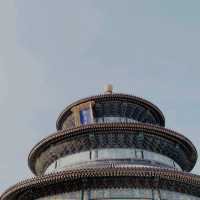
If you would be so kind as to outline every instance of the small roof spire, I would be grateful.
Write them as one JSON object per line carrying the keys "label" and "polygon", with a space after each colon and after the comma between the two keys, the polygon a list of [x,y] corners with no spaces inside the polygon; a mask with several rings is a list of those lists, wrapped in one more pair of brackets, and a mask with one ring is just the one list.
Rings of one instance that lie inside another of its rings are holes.
{"label": "small roof spire", "polygon": [[104,86],[104,94],[112,94],[113,92],[113,88],[112,84],[108,84]]}

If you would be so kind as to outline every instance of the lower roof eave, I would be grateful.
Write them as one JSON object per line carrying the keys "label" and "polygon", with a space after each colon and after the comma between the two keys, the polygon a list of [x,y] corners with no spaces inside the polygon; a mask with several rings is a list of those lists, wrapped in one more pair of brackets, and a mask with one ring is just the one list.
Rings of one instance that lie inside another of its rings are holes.
{"label": "lower roof eave", "polygon": [[[20,195],[25,194],[25,197],[29,196],[29,200],[37,198],[41,196],[47,195],[47,190],[45,189],[49,187],[57,189],[59,185],[59,193],[61,188],[66,192],[73,185],[72,182],[77,181],[82,183],[86,183],[90,179],[98,179],[99,180],[105,178],[121,178],[119,177],[127,178],[131,177],[132,181],[133,179],[132,188],[138,182],[134,180],[141,180],[144,179],[146,183],[150,181],[154,183],[153,187],[167,187],[167,183],[170,182],[170,184],[174,185],[174,190],[178,191],[177,187],[180,186],[180,189],[184,184],[186,188],[184,192],[190,191],[190,194],[192,194],[191,187],[195,188],[194,191],[200,192],[200,176],[184,172],[182,172],[165,168],[149,167],[145,167],[141,166],[139,167],[135,167],[116,165],[110,165],[108,164],[103,167],[99,168],[76,169],[74,170],[63,171],[29,179],[19,183],[12,187],[7,190],[0,198],[2,200],[16,200]],[[90,183],[90,188],[99,187]],[[61,184],[65,187],[60,187]],[[157,186],[155,185],[157,181]],[[81,187],[86,187],[82,185]],[[35,194],[32,196],[30,195]]]}

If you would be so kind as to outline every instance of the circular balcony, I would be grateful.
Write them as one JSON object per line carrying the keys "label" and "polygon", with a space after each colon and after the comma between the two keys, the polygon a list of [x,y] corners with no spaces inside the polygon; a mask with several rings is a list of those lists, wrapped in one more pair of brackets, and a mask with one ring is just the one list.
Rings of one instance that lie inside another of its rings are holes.
{"label": "circular balcony", "polygon": [[120,162],[125,164],[129,160],[134,165],[141,164],[150,166],[171,167],[179,170],[190,171],[194,166],[197,159],[197,153],[195,148],[189,140],[180,134],[170,130],[161,127],[140,123],[131,124],[114,123],[112,124],[93,124],[60,131],[44,139],[33,148],[29,156],[29,167],[37,176],[52,171],[61,170],[70,167],[77,167],[87,163],[90,165],[98,161],[109,160],[113,162]]}

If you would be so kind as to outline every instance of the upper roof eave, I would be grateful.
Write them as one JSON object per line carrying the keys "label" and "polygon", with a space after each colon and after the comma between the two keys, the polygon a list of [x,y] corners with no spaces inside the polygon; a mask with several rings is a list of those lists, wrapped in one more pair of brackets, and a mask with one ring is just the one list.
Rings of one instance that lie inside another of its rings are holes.
{"label": "upper roof eave", "polygon": [[57,131],[58,130],[60,130],[62,125],[63,117],[64,119],[66,115],[72,108],[73,107],[86,102],[89,101],[94,101],[96,102],[106,100],[126,100],[132,102],[137,102],[137,103],[147,107],[153,111],[159,118],[159,122],[161,126],[165,126],[165,118],[162,112],[159,108],[149,101],[144,99],[143,98],[131,95],[119,93],[114,93],[110,94],[103,94],[92,96],[78,100],[68,106],[62,111],[58,117],[56,124]]}

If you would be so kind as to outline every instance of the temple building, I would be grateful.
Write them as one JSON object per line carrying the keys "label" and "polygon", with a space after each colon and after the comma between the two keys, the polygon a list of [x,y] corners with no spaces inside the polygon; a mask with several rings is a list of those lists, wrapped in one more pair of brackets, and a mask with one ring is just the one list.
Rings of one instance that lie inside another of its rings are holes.
{"label": "temple building", "polygon": [[113,93],[111,84],[105,88],[104,94],[94,96],[79,100],[66,107],[59,116],[57,122],[57,132],[41,140],[31,151],[28,158],[28,164],[35,177],[21,182],[11,187],[1,195],[0,200],[102,200],[121,199],[126,200],[130,199],[139,200],[200,200],[200,176],[190,173],[194,166],[197,160],[197,152],[191,141],[182,135],[165,127],[165,119],[160,109],[148,101],[138,97],[125,94],[121,94]]}

